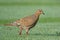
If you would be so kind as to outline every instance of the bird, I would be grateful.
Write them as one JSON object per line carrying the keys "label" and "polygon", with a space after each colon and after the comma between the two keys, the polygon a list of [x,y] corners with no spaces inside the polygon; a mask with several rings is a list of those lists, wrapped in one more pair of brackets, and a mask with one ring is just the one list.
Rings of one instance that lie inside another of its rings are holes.
{"label": "bird", "polygon": [[28,35],[29,30],[35,26],[39,19],[39,17],[42,13],[44,16],[45,13],[41,10],[43,9],[38,9],[35,13],[29,16],[27,16],[23,18],[17,20],[9,24],[4,24],[10,26],[15,26],[19,27],[20,31],[19,30],[19,35],[23,34],[22,33],[23,28],[25,30],[27,35]]}

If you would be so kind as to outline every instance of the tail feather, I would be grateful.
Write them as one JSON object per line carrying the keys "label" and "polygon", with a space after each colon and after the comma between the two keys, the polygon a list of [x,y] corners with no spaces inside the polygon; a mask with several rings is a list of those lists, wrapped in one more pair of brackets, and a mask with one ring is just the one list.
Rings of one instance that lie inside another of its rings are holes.
{"label": "tail feather", "polygon": [[20,26],[20,23],[13,22],[13,23],[4,24],[4,26]]}
{"label": "tail feather", "polygon": [[4,24],[4,26],[15,26],[12,24]]}
{"label": "tail feather", "polygon": [[4,24],[6,26],[18,26],[16,22],[12,22],[14,23]]}

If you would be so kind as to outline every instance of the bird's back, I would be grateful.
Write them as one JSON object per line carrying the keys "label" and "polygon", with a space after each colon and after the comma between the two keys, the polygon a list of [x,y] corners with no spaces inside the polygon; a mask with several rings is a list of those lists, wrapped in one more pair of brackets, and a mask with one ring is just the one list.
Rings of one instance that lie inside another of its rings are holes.
{"label": "bird's back", "polygon": [[20,25],[27,26],[34,24],[38,18],[34,15],[30,15],[32,16],[28,16],[23,18],[18,21],[20,24]]}

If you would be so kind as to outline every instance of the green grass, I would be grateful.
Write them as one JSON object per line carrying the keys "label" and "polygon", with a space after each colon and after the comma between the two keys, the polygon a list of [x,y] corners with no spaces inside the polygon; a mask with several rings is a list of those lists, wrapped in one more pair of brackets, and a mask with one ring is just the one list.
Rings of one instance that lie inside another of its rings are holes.
{"label": "green grass", "polygon": [[60,36],[57,35],[57,31],[59,34],[60,30],[60,23],[38,23],[36,26],[29,31],[29,35],[28,36],[26,35],[24,30],[23,29],[22,35],[17,34],[19,33],[19,28],[12,26],[8,26],[10,27],[6,26],[0,26],[0,40],[60,40]]}
{"label": "green grass", "polygon": [[[36,0],[38,1],[34,0],[23,0],[25,1],[21,0],[0,0],[0,35],[0,40],[60,40],[60,0]],[[25,30],[23,30],[21,37],[19,34],[19,28],[18,28],[15,26],[5,26],[1,25],[2,24],[10,23],[15,21],[15,20],[23,18],[23,17],[31,15],[35,13],[37,9],[38,10],[39,9],[42,9],[45,14],[46,15],[41,15],[38,22],[36,26],[29,31],[29,35],[28,36],[25,34]]]}
{"label": "green grass", "polygon": [[[47,22],[51,23],[58,22],[60,23],[60,17],[51,18],[49,17],[47,18],[41,18],[37,21],[40,23],[49,23]],[[0,24],[4,24],[13,22],[19,19],[7,19],[9,20],[5,19],[7,20],[0,20]]]}

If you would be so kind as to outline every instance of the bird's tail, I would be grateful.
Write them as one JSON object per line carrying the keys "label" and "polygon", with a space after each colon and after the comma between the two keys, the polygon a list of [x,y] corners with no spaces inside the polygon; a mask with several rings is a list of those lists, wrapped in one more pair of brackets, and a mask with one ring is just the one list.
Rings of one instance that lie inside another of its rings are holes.
{"label": "bird's tail", "polygon": [[16,22],[14,22],[12,23],[4,24],[4,26],[17,26]]}
{"label": "bird's tail", "polygon": [[4,26],[13,26],[13,24],[9,23],[11,24],[4,24]]}

